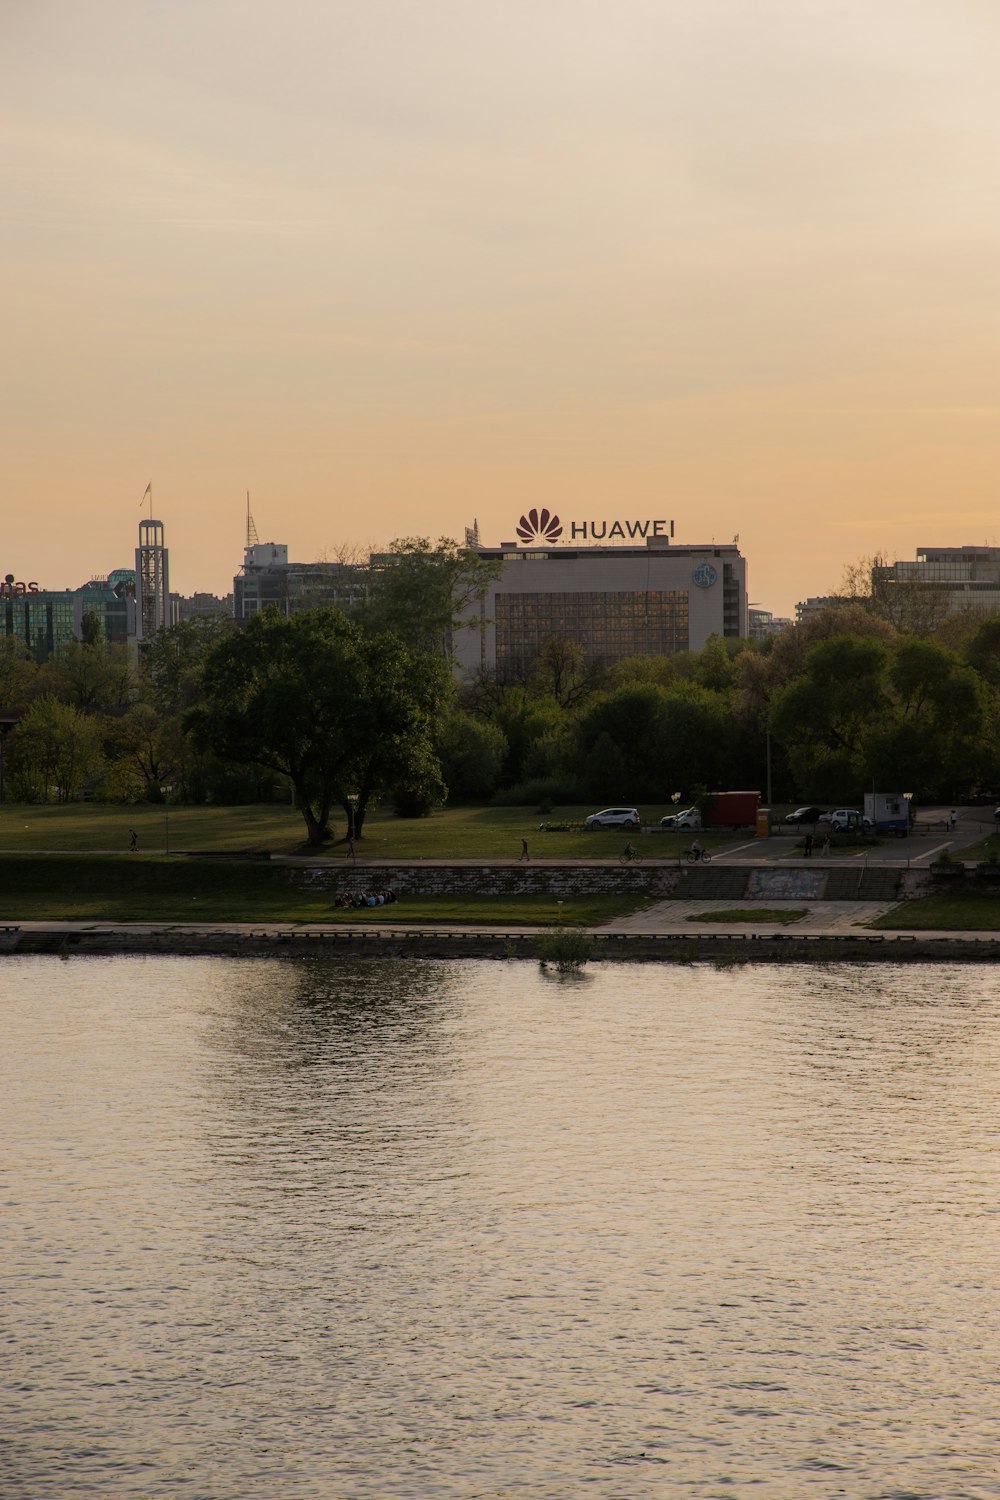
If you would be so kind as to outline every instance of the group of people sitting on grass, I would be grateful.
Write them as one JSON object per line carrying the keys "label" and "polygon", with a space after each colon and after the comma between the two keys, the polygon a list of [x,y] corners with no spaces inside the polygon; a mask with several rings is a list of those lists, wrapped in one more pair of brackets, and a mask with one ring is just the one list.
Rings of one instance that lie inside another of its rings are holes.
{"label": "group of people sitting on grass", "polygon": [[395,892],[390,889],[375,892],[359,893],[348,891],[337,894],[335,906],[342,908],[373,908],[395,903],[397,899]]}

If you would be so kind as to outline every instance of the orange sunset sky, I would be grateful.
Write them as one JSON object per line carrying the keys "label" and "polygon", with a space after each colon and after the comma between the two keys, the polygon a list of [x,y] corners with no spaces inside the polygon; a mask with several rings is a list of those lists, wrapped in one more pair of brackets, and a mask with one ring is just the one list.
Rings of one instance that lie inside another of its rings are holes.
{"label": "orange sunset sky", "polygon": [[260,538],[284,541],[301,562],[405,534],[457,536],[477,516],[484,542],[508,540],[523,509],[542,504],[568,518],[673,517],[678,542],[739,541],[749,561],[751,598],[778,613],[838,585],[845,564],[876,550],[911,558],[918,545],[1000,541],[996,502],[1000,477],[1000,9],[993,0],[614,0],[4,0],[0,7],[0,259],[4,286],[0,469],[3,571],[58,589],[131,562],[146,481],[166,530],[174,589],[227,592],[242,557],[247,489]]}

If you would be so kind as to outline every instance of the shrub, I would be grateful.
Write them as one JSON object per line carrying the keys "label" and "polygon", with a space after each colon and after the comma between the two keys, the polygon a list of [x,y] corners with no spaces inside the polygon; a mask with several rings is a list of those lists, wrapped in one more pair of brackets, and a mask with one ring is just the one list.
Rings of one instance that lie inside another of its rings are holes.
{"label": "shrub", "polygon": [[567,972],[580,967],[590,959],[593,944],[591,937],[583,932],[558,928],[552,932],[540,934],[536,940],[536,950],[543,968],[551,962],[560,972]]}

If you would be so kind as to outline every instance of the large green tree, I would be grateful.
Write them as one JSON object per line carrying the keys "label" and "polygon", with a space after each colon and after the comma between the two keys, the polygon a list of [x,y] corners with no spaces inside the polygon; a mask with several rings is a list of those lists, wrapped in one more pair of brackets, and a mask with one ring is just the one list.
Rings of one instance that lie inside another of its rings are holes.
{"label": "large green tree", "polygon": [[800,796],[855,801],[861,790],[875,783],[883,790],[909,790],[919,797],[958,797],[978,778],[984,761],[983,737],[988,696],[976,673],[940,644],[908,635],[888,644],[870,637],[843,635],[820,642],[807,654],[803,672],[774,697],[770,720],[771,731],[787,752]]}
{"label": "large green tree", "polygon": [[74,640],[39,669],[40,680],[45,693],[50,693],[61,701],[84,713],[123,711],[135,697],[136,683],[126,646],[101,640],[91,644]]}
{"label": "large green tree", "polygon": [[437,661],[409,648],[393,633],[366,636],[358,625],[334,609],[317,609],[285,617],[270,609],[253,618],[245,628],[218,641],[205,655],[203,675],[204,704],[188,713],[186,721],[200,744],[222,758],[245,765],[258,764],[289,777],[312,845],[318,846],[330,837],[330,812],[338,804],[361,836],[368,805],[387,790],[425,780],[434,761],[431,732],[432,718],[447,689],[447,673]]}
{"label": "large green tree", "polygon": [[69,802],[99,779],[106,765],[101,744],[101,721],[46,695],[35,700],[23,715],[9,739],[9,758],[10,778],[16,797],[24,800]]}
{"label": "large green tree", "polygon": [[502,564],[444,537],[433,543],[427,538],[394,539],[386,554],[376,555],[370,567],[367,601],[361,616],[369,632],[394,631],[413,648],[443,657],[449,656],[451,632],[472,606],[484,598],[491,581],[499,575]]}
{"label": "large green tree", "polygon": [[868,751],[871,734],[885,722],[891,709],[884,678],[888,655],[887,647],[871,636],[836,635],[816,644],[807,654],[803,672],[774,697],[769,724],[778,742],[785,747],[796,783],[806,793],[829,801],[857,797],[858,788],[868,785]]}
{"label": "large green tree", "polygon": [[239,628],[232,617],[220,614],[196,616],[156,632],[142,642],[140,653],[140,670],[144,695],[162,712],[181,712],[197,706],[202,696],[201,676],[204,659],[209,649],[221,639]]}

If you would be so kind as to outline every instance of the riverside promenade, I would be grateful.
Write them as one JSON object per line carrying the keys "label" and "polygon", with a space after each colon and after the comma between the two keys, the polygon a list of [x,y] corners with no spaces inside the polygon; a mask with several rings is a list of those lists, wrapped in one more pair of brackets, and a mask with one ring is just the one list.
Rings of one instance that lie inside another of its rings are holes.
{"label": "riverside promenade", "polygon": [[[537,948],[538,926],[408,923],[395,917],[378,923],[268,922],[247,923],[27,921],[0,927],[0,956],[49,954],[65,959],[82,956],[166,954],[291,959],[537,959]],[[886,908],[884,904],[837,902],[811,908],[792,928],[754,920],[752,911],[736,920],[703,925],[693,920],[712,903],[666,901],[590,930],[592,962],[657,962],[1000,962],[1000,932],[871,930],[863,925]]]}
{"label": "riverside promenade", "polygon": [[[488,861],[432,860],[384,863],[361,858],[355,863],[277,857],[294,885],[330,896],[331,920],[202,922],[158,920],[38,920],[0,921],[0,955],[214,954],[244,957],[537,959],[538,925],[439,922],[406,918],[407,892],[425,896],[474,892],[486,897],[528,892],[560,897],[598,890],[628,893],[636,898],[633,912],[589,929],[593,961],[770,962],[805,961],[1000,961],[1000,932],[906,929],[871,931],[870,922],[935,888],[924,861],[853,856],[825,859],[777,857],[776,840],[763,860],[758,846],[720,851],[707,866],[647,857],[642,864],[579,860]],[[339,890],[382,889],[391,885],[401,892],[399,903],[358,921],[349,912],[331,916]],[[775,919],[787,911],[787,924]]]}

